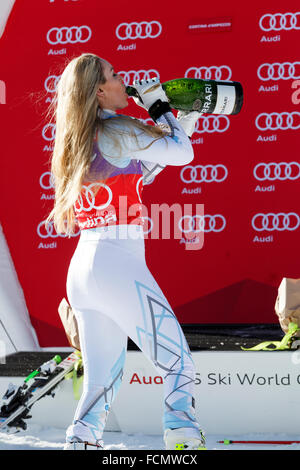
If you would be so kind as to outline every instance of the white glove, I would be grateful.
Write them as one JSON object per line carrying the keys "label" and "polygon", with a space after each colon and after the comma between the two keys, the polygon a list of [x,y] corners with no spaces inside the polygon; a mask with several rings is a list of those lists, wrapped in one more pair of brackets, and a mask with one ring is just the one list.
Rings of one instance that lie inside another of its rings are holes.
{"label": "white glove", "polygon": [[192,111],[190,112],[179,110],[176,118],[182,127],[186,134],[190,137],[191,137],[194,132],[196,123],[197,121],[203,113],[199,113],[198,111]]}
{"label": "white glove", "polygon": [[140,97],[133,97],[136,104],[142,107],[148,111],[151,106],[158,100],[160,100],[163,102],[168,102],[168,99],[162,87],[158,78],[151,78],[153,79],[139,80],[134,81],[133,86],[137,91]]}

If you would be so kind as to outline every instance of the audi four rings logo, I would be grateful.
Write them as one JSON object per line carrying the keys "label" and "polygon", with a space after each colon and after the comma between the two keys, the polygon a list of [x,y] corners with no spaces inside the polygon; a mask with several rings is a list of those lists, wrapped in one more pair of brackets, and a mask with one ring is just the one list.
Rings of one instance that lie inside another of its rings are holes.
{"label": "audi four rings logo", "polygon": [[295,130],[300,128],[300,113],[295,111],[290,113],[287,112],[277,113],[276,112],[268,114],[266,113],[262,113],[257,116],[255,123],[257,128],[262,131],[267,130],[285,130],[290,129]]}
{"label": "audi four rings logo", "polygon": [[[41,221],[37,228],[37,232],[39,237],[44,239],[47,238],[56,238],[60,237],[64,238],[70,235],[66,234],[58,234],[56,231],[54,227],[53,222],[50,222],[46,227],[46,221]],[[80,234],[80,230],[77,226],[75,233],[71,234],[72,237],[76,237]]]}
{"label": "audi four rings logo", "polygon": [[274,62],[276,63],[265,63],[261,65],[258,69],[257,73],[259,78],[264,81],[273,80],[279,80],[281,79],[285,80],[292,79],[300,79],[300,62],[292,62],[294,63],[286,62],[280,63]]}
{"label": "audi four rings logo", "polygon": [[57,85],[61,76],[52,75],[48,77],[47,78],[44,83],[44,85],[46,92],[51,93],[55,93],[57,88]]}
{"label": "audi four rings logo", "polygon": [[131,71],[121,71],[117,73],[122,77],[122,78],[125,85],[126,86],[130,85],[135,80],[143,80],[152,78],[156,78],[160,79],[159,71],[152,69],[148,70],[143,70],[135,71],[129,70]]}
{"label": "audi four rings logo", "polygon": [[63,27],[59,28],[55,27],[49,30],[47,34],[47,39],[48,43],[53,45],[62,44],[67,44],[84,43],[88,42],[92,35],[91,27],[84,25],[80,26]]}
{"label": "audi four rings logo", "polygon": [[54,187],[54,181],[53,176],[51,172],[44,172],[41,176],[39,181],[42,188],[46,190],[53,189]]}
{"label": "audi four rings logo", "polygon": [[269,163],[260,163],[255,166],[254,171],[254,176],[257,180],[261,181],[268,180],[295,180],[300,178],[300,164],[297,162],[284,162],[276,163],[273,162]]}
{"label": "audi four rings logo", "polygon": [[205,214],[207,215],[196,215],[192,216],[188,215],[184,216],[179,220],[178,225],[179,229],[184,233],[195,232],[193,233],[206,232],[204,233],[211,232],[219,232],[223,231],[226,225],[226,220],[223,216],[219,214],[211,215]]}
{"label": "audi four rings logo", "polygon": [[223,65],[222,66],[198,67],[191,67],[185,71],[185,78],[207,79],[222,80],[231,80],[232,72],[229,66]]}
{"label": "audi four rings logo", "polygon": [[42,134],[44,140],[49,141],[49,142],[55,140],[56,126],[57,125],[49,123],[51,124],[47,124],[43,127]]}
{"label": "audi four rings logo", "polygon": [[210,115],[208,116],[200,116],[196,124],[194,132],[199,133],[205,133],[203,132],[212,133],[217,132],[221,133],[226,131],[229,127],[230,122],[228,116],[224,115]]}
{"label": "audi four rings logo", "polygon": [[181,171],[180,175],[183,182],[188,183],[199,183],[208,182],[206,183],[215,182],[222,182],[226,179],[228,175],[228,171],[226,167],[221,164],[216,165],[205,165],[207,166],[198,165],[194,166],[190,165],[185,166]]}
{"label": "audi four rings logo", "polygon": [[161,34],[162,30],[162,25],[157,21],[145,22],[147,21],[143,21],[139,23],[135,22],[129,23],[121,23],[116,29],[116,36],[121,40],[132,39],[130,40],[151,38],[152,39],[157,38]]}
{"label": "audi four rings logo", "polygon": [[[93,209],[102,210],[109,206],[112,200],[113,196],[112,191],[110,187],[103,183],[93,183],[88,186],[82,185],[82,191],[77,200],[75,204],[75,207],[79,212],[84,211],[90,211]],[[95,203],[95,193],[93,188],[96,188],[96,193],[100,188],[102,187],[106,189],[108,194],[107,200],[105,203],[98,206]]]}
{"label": "audi four rings logo", "polygon": [[290,30],[294,30],[292,29],[299,30],[300,28],[300,12],[291,13],[290,11],[286,13],[266,14],[260,18],[259,23],[260,28],[264,31],[271,31]]}
{"label": "audi four rings logo", "polygon": [[300,225],[300,216],[296,213],[291,212],[289,213],[269,213],[265,214],[261,213],[256,214],[252,219],[252,227],[257,231],[286,231],[284,230],[292,231],[296,230]]}

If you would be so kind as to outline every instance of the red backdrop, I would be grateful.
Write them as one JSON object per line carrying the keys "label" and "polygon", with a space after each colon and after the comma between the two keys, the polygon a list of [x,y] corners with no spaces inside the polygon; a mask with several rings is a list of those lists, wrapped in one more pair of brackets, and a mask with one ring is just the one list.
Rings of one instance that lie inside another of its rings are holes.
{"label": "red backdrop", "polygon": [[[299,252],[300,212],[298,198],[300,178],[299,149],[300,107],[300,63],[299,50],[300,28],[300,10],[298,2],[256,1],[246,5],[235,1],[202,3],[192,0],[185,4],[168,2],[140,2],[135,5],[124,2],[103,3],[95,0],[17,0],[15,4],[0,42],[0,79],[6,90],[5,104],[0,99],[1,139],[1,221],[24,293],[32,322],[37,332],[41,346],[62,346],[68,344],[56,309],[65,292],[65,282],[69,262],[78,240],[78,236],[68,239],[46,232],[42,224],[53,205],[53,192],[48,172],[54,133],[46,114],[55,86],[55,79],[62,71],[67,60],[84,52],[95,53],[111,62],[128,83],[143,70],[160,76],[161,82],[183,76],[241,81],[245,96],[243,110],[236,116],[203,116],[193,137],[195,157],[191,168],[169,167],[151,184],[144,188],[143,203],[193,204],[203,203],[207,219],[204,236],[204,247],[200,250],[186,250],[183,240],[146,240],[147,263],[182,323],[263,323],[276,322],[274,307],[278,285],[283,277],[300,277]],[[131,102],[125,113],[146,119],[146,113]],[[215,227],[208,220],[219,222]]]}

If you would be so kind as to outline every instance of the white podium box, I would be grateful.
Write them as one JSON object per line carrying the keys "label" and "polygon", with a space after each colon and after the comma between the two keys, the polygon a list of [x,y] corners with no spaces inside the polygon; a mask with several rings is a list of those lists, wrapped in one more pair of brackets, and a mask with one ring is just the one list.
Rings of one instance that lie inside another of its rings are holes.
{"label": "white podium box", "polygon": [[[233,435],[252,433],[282,433],[295,434],[299,433],[300,387],[300,350],[293,351],[265,351],[261,352],[233,351],[192,351],[196,369],[195,392],[196,416],[200,424],[207,434],[216,434]],[[146,357],[140,351],[128,351],[122,385],[110,412],[106,430],[129,433],[162,434],[163,398],[163,379]],[[60,385],[54,398],[47,396],[33,406],[31,422],[43,425],[66,428],[72,420],[77,403],[73,395],[72,380],[64,380]],[[20,383],[25,378],[1,376],[0,381],[0,396],[4,393],[9,382]]]}

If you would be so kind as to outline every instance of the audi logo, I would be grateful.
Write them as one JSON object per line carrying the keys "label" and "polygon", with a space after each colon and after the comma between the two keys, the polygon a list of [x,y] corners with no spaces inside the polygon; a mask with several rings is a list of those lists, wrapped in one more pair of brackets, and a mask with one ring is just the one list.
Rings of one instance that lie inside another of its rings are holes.
{"label": "audi logo", "polygon": [[210,115],[208,116],[200,116],[196,124],[194,132],[199,133],[206,133],[204,132],[211,133],[217,132],[221,133],[227,131],[229,127],[230,122],[228,116],[224,115]]}
{"label": "audi logo", "polygon": [[129,70],[131,71],[121,71],[117,73],[122,77],[122,78],[125,85],[126,86],[130,85],[132,83],[136,80],[143,80],[153,78],[158,78],[159,81],[160,79],[159,71],[152,69],[148,70],[143,70],[135,71]]}
{"label": "audi logo", "polygon": [[48,77],[47,78],[44,83],[44,85],[46,92],[51,93],[55,93],[57,88],[57,85],[61,76],[52,75]]}
{"label": "audi logo", "polygon": [[199,183],[208,182],[206,183],[215,182],[222,182],[226,179],[228,175],[228,171],[226,167],[221,164],[216,165],[208,165],[204,166],[200,165],[192,166],[193,165],[188,165],[182,168],[180,175],[183,182],[188,183]]}
{"label": "audi logo", "polygon": [[262,64],[258,69],[257,73],[259,78],[263,81],[284,79],[282,80],[295,79],[300,79],[300,62],[294,62],[292,63],[288,62],[278,63],[276,62],[271,64],[267,63]]}
{"label": "audi logo", "polygon": [[300,225],[300,216],[296,213],[291,212],[289,213],[269,213],[265,214],[261,213],[256,214],[252,219],[252,226],[254,230],[259,231],[286,231],[284,230],[292,231],[296,230]]}
{"label": "audi logo", "polygon": [[265,130],[279,130],[277,129],[285,130],[290,129],[295,130],[300,128],[300,113],[295,111],[290,113],[287,112],[277,113],[276,112],[268,114],[266,113],[262,113],[258,115],[255,121],[256,127],[260,130],[264,131]]}
{"label": "audi logo", "polygon": [[[81,193],[78,198],[75,204],[75,208],[78,212],[85,211],[90,211],[93,209],[100,210],[104,209],[109,206],[111,202],[113,197],[113,193],[110,187],[103,183],[93,183],[88,186],[84,185],[83,184]],[[95,195],[100,188],[101,187],[105,188],[108,194],[106,203],[102,204],[98,206],[95,203]]]}
{"label": "audi logo", "polygon": [[80,26],[63,27],[59,28],[55,27],[49,30],[47,34],[47,39],[48,43],[53,45],[62,44],[66,44],[85,43],[89,41],[92,35],[91,27],[84,25]]}
{"label": "audi logo", "polygon": [[206,66],[198,67],[191,67],[187,69],[184,76],[187,78],[205,79],[222,80],[231,80],[232,72],[229,66],[223,65],[221,66],[216,66],[204,67]]}
{"label": "audi logo", "polygon": [[260,163],[256,165],[253,172],[256,179],[260,181],[269,180],[273,181],[274,180],[295,180],[300,178],[300,164],[297,162],[289,162],[291,163],[284,162],[276,163],[272,162],[270,163]]}
{"label": "audi logo", "polygon": [[[55,229],[52,221],[48,223],[47,227],[46,225],[46,221],[41,221],[43,222],[40,222],[37,228],[37,233],[39,237],[44,239],[47,238],[56,238],[60,237],[65,238],[69,236],[69,234],[58,234]],[[71,234],[70,235],[70,236],[75,237],[79,235],[80,231],[78,227],[76,227],[76,229],[75,233]]]}
{"label": "audi logo", "polygon": [[265,14],[260,18],[259,23],[260,28],[264,31],[274,31],[300,29],[299,19],[300,15],[300,12],[292,13],[288,12],[283,14],[279,13],[275,14]]}
{"label": "audi logo", "polygon": [[41,187],[46,190],[49,190],[54,188],[54,180],[53,176],[51,172],[44,172],[41,176],[39,182]]}
{"label": "audi logo", "polygon": [[49,141],[49,142],[54,140],[55,139],[56,129],[56,125],[51,123],[44,125],[42,132],[42,135],[44,139],[44,140]]}
{"label": "audi logo", "polygon": [[[223,215],[218,214],[212,215],[205,214],[207,215],[193,215],[195,216],[188,215],[184,216],[179,220],[178,224],[178,228],[184,233],[195,232],[193,233],[206,232],[204,233],[211,232],[219,232],[223,231],[226,225],[226,220]],[[183,227],[187,225],[187,229]]]}
{"label": "audi logo", "polygon": [[143,21],[139,23],[135,22],[129,23],[121,23],[116,29],[116,36],[121,40],[132,39],[130,40],[152,38],[150,39],[157,38],[161,34],[162,30],[162,25],[157,21],[145,22],[147,21]]}

